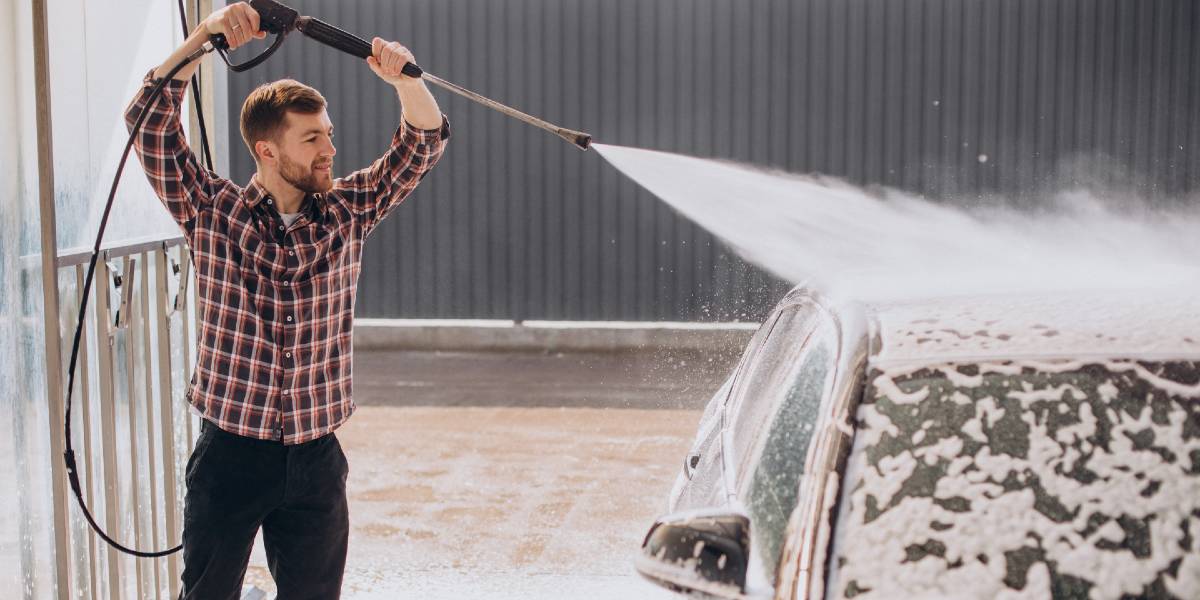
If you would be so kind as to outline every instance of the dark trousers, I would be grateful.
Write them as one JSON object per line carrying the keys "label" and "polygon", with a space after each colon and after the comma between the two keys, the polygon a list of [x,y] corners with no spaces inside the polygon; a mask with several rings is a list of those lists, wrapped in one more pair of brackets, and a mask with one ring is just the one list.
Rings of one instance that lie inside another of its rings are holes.
{"label": "dark trousers", "polygon": [[333,599],[339,598],[346,557],[349,525],[345,483],[349,465],[334,434],[303,444],[286,446],[279,442],[253,439],[231,434],[204,420],[198,442],[187,464],[181,599],[218,600],[239,598],[255,536],[261,525],[269,568],[278,587],[278,600]]}

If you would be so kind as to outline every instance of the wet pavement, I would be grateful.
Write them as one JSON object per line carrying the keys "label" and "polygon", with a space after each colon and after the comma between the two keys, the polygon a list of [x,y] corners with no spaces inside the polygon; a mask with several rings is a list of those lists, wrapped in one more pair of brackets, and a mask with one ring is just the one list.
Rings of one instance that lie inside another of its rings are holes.
{"label": "wet pavement", "polygon": [[[343,598],[355,600],[393,598],[672,598],[670,594],[640,579],[631,562],[652,519],[663,511],[667,495],[694,434],[701,408],[729,371],[736,356],[706,356],[695,353],[443,353],[361,351],[356,354],[355,386],[359,411],[338,433],[352,466],[348,483],[352,529]],[[274,591],[260,546],[253,555],[246,582]]]}
{"label": "wet pavement", "polygon": [[728,351],[705,354],[693,351],[651,352],[540,353],[534,352],[411,352],[359,351],[355,356],[354,390],[358,406],[483,406],[701,409],[738,357]]}

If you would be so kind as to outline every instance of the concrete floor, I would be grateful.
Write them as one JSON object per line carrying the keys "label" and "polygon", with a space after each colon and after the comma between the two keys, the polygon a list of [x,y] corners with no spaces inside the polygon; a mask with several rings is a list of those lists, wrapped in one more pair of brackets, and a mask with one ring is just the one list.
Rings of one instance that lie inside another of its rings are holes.
{"label": "concrete floor", "polygon": [[[355,600],[393,598],[668,598],[673,596],[639,578],[630,564],[652,519],[663,511],[665,499],[693,436],[701,407],[731,368],[735,355],[701,356],[693,353],[651,354],[435,353],[374,351],[357,353],[355,383],[359,411],[338,433],[350,461],[351,540],[343,597]],[[246,582],[273,592],[273,587],[260,546],[253,555]]]}

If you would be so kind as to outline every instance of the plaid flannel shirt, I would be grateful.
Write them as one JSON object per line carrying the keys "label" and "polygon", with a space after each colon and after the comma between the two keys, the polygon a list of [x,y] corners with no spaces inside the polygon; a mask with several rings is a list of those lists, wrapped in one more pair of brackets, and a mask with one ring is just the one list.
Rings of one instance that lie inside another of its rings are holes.
{"label": "plaid flannel shirt", "polygon": [[[374,227],[409,195],[442,155],[450,133],[446,118],[439,129],[420,130],[402,121],[387,151],[369,167],[335,180],[332,192],[305,197],[300,218],[286,228],[266,190],[253,179],[245,189],[203,168],[185,140],[180,110],[187,82],[172,79],[152,108],[134,145],[151,185],[185,235],[195,267],[199,316],[197,361],[186,399],[205,418],[229,433],[260,439],[280,439],[289,445],[317,439],[340,426],[354,411],[351,382],[353,312],[364,240]],[[156,81],[151,71],[125,113],[130,129]]]}

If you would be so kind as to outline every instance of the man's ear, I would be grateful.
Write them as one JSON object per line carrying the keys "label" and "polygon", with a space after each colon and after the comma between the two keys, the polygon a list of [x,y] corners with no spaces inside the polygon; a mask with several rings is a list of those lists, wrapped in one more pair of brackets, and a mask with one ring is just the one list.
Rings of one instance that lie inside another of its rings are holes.
{"label": "man's ear", "polygon": [[260,140],[255,143],[255,149],[260,161],[270,160],[274,161],[277,157],[276,149],[274,148],[274,144],[266,140]]}

